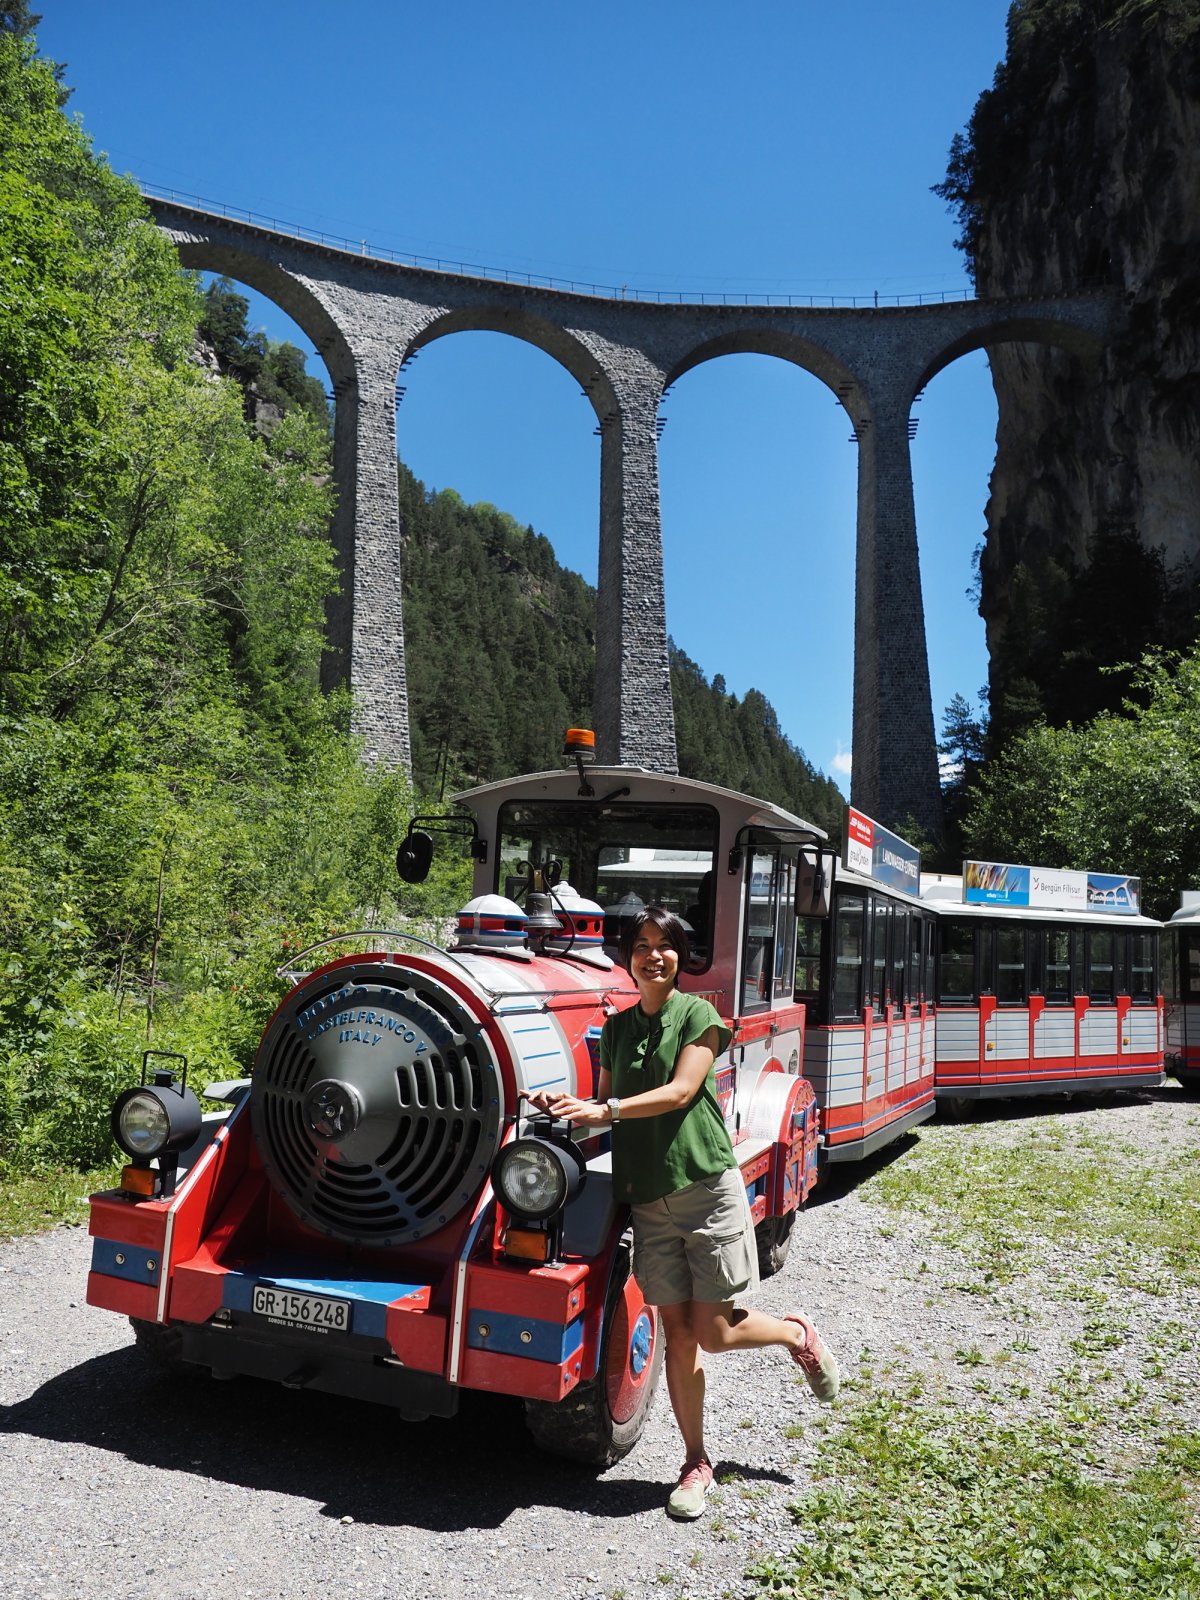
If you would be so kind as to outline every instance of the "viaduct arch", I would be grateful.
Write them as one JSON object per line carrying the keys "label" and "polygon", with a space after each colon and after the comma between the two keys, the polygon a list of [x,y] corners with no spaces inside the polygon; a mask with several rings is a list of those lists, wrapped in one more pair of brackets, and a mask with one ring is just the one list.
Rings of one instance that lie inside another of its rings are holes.
{"label": "viaduct arch", "polygon": [[852,797],[855,805],[889,824],[911,819],[936,836],[941,813],[907,425],[916,394],[947,364],[972,350],[1014,340],[1057,344],[1081,356],[1085,373],[1115,328],[1120,307],[1110,291],[1006,301],[974,300],[891,308],[802,308],[793,306],[678,304],[611,298],[402,265],[148,195],[151,212],[187,267],[227,274],[268,296],[302,328],[326,361],[335,392],[334,469],[339,494],[332,532],[342,588],[328,615],[326,683],[348,680],[358,699],[357,727],[370,759],[411,765],[404,648],[395,439],[395,383],[401,365],[415,350],[452,331],[506,332],[544,349],[576,378],[593,405],[602,439],[595,719],[600,760],[677,771],[664,598],[656,423],[663,392],[678,376],[718,354],[764,353],[797,363],[831,388],[851,419],[859,448],[856,556]]}

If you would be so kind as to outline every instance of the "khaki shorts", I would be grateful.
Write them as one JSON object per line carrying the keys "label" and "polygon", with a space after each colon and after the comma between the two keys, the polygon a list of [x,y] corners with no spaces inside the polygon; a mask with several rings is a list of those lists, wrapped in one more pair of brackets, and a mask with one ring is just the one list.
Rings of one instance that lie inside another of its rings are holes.
{"label": "khaki shorts", "polygon": [[661,1306],[695,1301],[722,1303],[758,1286],[759,1276],[754,1226],[740,1170],[732,1168],[650,1203],[633,1205],[634,1274],[648,1303]]}

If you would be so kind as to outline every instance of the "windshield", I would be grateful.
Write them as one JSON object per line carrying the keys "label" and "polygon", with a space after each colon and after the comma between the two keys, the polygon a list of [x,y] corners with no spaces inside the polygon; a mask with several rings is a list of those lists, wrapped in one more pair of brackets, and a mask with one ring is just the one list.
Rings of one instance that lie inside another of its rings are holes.
{"label": "windshield", "polygon": [[623,919],[650,903],[662,904],[687,922],[697,955],[706,954],[711,938],[712,867],[718,840],[718,814],[708,806],[610,805],[516,801],[503,806],[499,814],[498,891],[522,903],[530,866],[540,870],[556,862],[563,881],[604,908],[604,943],[617,944]]}

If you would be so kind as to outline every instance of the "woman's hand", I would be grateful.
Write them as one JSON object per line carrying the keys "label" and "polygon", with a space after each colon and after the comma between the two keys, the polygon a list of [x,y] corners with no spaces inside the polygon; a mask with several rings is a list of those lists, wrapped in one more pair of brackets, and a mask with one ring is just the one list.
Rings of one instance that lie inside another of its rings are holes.
{"label": "woman's hand", "polygon": [[581,1126],[606,1127],[611,1123],[607,1106],[591,1100],[582,1100],[569,1094],[538,1091],[528,1097],[528,1104],[538,1110],[555,1118],[566,1119]]}

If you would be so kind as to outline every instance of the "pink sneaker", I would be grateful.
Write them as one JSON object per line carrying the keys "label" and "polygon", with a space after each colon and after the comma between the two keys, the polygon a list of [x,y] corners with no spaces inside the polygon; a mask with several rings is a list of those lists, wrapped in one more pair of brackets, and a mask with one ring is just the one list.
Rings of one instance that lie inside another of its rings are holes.
{"label": "pink sneaker", "polygon": [[666,1508],[669,1515],[680,1520],[695,1520],[704,1513],[706,1492],[713,1480],[713,1468],[707,1458],[701,1457],[694,1462],[685,1464],[677,1485],[669,1497]]}
{"label": "pink sneaker", "polygon": [[835,1399],[839,1391],[840,1375],[836,1360],[821,1339],[811,1321],[800,1314],[792,1314],[783,1319],[797,1324],[804,1330],[805,1342],[802,1347],[790,1349],[792,1360],[801,1368],[812,1391],[819,1401],[827,1403]]}

